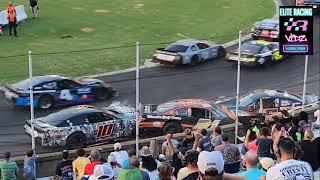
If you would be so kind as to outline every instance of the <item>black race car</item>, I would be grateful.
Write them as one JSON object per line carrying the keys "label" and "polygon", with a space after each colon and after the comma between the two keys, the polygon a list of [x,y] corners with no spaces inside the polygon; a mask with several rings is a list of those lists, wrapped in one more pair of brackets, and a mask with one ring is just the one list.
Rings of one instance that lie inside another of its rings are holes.
{"label": "black race car", "polygon": [[[269,42],[262,40],[252,40],[254,41],[245,42],[241,47],[241,54],[240,61],[241,65],[250,66],[264,66],[279,62],[283,60],[284,56],[279,54],[279,44],[276,42]],[[238,61],[238,50],[228,52],[226,58],[228,62],[237,63]]]}
{"label": "black race car", "polygon": [[[112,98],[118,95],[116,91],[112,87],[106,83],[98,79],[86,78],[82,78],[74,79],[62,76],[56,75],[48,75],[44,76],[38,76],[32,78],[32,84],[34,96],[34,107],[44,109],[48,109],[54,106],[65,105],[70,105],[83,104],[92,102],[96,100],[104,100]],[[11,102],[16,106],[30,106],[29,91],[29,87],[30,81],[27,79],[17,83],[5,86],[4,91],[5,98]]]}

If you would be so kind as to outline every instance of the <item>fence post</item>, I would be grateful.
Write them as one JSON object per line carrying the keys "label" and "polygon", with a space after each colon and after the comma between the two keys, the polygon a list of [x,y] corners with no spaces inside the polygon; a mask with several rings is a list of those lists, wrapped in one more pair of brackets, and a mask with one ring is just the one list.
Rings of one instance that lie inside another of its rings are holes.
{"label": "fence post", "polygon": [[235,144],[237,144],[238,130],[239,120],[238,116],[239,104],[239,98],[240,82],[240,66],[241,50],[241,37],[242,31],[239,31],[239,39],[238,56],[237,73],[237,82],[236,103],[236,119],[237,117],[235,128]]}
{"label": "fence post", "polygon": [[30,121],[32,132],[31,131],[32,143],[32,150],[36,151],[35,150],[35,145],[34,128],[34,107],[33,92],[32,73],[32,57],[31,55],[32,51],[29,51],[28,53],[29,69],[29,88],[30,104],[30,119],[31,117]]}
{"label": "fence post", "polygon": [[136,42],[136,154],[138,157],[139,153],[139,131],[140,109],[140,101],[139,99],[140,95],[139,88],[140,90],[139,81],[139,73],[140,59],[139,42]]}
{"label": "fence post", "polygon": [[303,100],[302,111],[304,111],[304,109],[306,102],[305,95],[306,97],[306,85],[307,81],[308,67],[308,60],[309,58],[308,57],[310,56],[306,55],[305,58],[305,64],[304,75],[303,90]]}

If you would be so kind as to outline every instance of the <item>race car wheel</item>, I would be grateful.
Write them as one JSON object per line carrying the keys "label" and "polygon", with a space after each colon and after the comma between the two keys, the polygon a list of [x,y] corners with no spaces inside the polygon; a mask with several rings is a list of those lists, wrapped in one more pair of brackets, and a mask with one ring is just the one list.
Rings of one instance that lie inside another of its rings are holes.
{"label": "race car wheel", "polygon": [[38,101],[38,107],[42,109],[48,109],[52,107],[53,105],[53,100],[52,96],[48,95],[44,95],[40,97]]}
{"label": "race car wheel", "polygon": [[217,57],[220,58],[224,58],[226,55],[226,51],[223,47],[219,47],[218,50],[218,52]]}
{"label": "race car wheel", "polygon": [[85,146],[86,142],[86,138],[84,134],[80,132],[76,132],[72,134],[67,138],[67,140],[66,145],[68,149],[84,148],[83,147]]}
{"label": "race car wheel", "polygon": [[99,88],[95,90],[95,93],[96,99],[101,100],[105,100],[109,98],[111,96],[109,90],[104,88]]}
{"label": "race car wheel", "polygon": [[183,130],[180,124],[176,122],[170,122],[166,124],[163,129],[163,133],[165,134],[170,131],[170,132],[175,133],[179,133],[183,131]]}
{"label": "race car wheel", "polygon": [[192,56],[190,65],[193,66],[197,65],[199,61],[199,59],[198,55],[193,55],[195,56]]}

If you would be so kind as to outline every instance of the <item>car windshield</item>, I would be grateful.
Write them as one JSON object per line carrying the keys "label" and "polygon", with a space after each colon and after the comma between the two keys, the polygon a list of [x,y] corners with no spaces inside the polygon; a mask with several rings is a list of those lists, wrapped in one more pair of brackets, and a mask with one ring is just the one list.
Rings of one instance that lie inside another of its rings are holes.
{"label": "car windshield", "polygon": [[255,96],[255,93],[250,93],[245,95],[241,97],[240,96],[239,105],[241,107],[245,107],[249,105],[255,101],[257,100],[257,96]]}
{"label": "car windshield", "polygon": [[254,54],[258,54],[262,46],[261,44],[247,43],[246,43],[242,45],[241,48],[241,53],[247,53]]}
{"label": "car windshield", "polygon": [[55,126],[64,121],[69,119],[79,113],[78,112],[78,111],[73,108],[68,109],[62,110],[61,111],[51,114],[43,118],[42,121],[45,123],[47,123],[51,125]]}
{"label": "car windshield", "polygon": [[[13,84],[13,87],[18,88],[16,89],[27,90],[29,89],[30,80],[28,79],[21,81],[17,83]],[[38,79],[33,78],[32,81],[32,86],[39,84],[40,83],[36,80]]]}
{"label": "car windshield", "polygon": [[171,102],[162,103],[164,104],[159,104],[156,109],[156,112],[160,112],[163,113],[168,111],[176,107],[177,106],[177,102],[175,101],[169,101]]}
{"label": "car windshield", "polygon": [[181,45],[177,44],[172,44],[170,45],[166,48],[165,49],[166,51],[173,52],[186,52],[186,51],[188,48],[188,46]]}

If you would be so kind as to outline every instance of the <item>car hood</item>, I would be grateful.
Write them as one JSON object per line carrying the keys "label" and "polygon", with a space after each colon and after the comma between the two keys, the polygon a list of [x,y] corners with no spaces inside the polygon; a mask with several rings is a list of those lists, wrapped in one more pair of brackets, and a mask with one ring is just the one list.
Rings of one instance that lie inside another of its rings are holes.
{"label": "car hood", "polygon": [[[50,128],[54,128],[56,127],[52,125],[46,122],[45,122],[43,118],[38,118],[34,119],[33,123],[35,130],[42,130]],[[30,126],[31,128],[31,121],[30,119],[26,121],[26,125]]]}
{"label": "car hood", "polygon": [[106,109],[114,113],[123,117],[128,118],[135,119],[135,114],[136,116],[135,109],[135,108],[131,106],[123,104],[119,102],[113,102],[113,103],[109,105]]}

